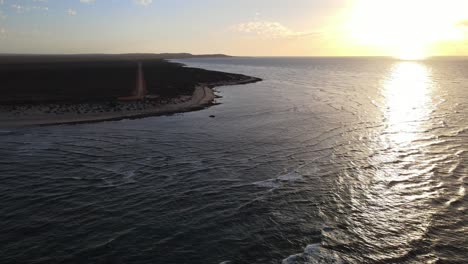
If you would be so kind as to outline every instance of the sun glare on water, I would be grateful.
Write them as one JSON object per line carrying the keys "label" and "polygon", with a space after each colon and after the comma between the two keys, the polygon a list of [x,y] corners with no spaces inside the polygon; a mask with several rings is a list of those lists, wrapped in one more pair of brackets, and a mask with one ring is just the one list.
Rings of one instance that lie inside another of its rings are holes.
{"label": "sun glare on water", "polygon": [[457,25],[462,20],[466,18],[466,14],[465,10],[468,10],[468,1],[464,0],[448,0],[444,1],[432,0],[356,0],[355,4],[350,12],[351,16],[347,21],[346,31],[350,35],[351,39],[361,45],[368,46],[376,49],[383,53],[404,60],[420,60],[432,55],[435,51],[434,44],[443,41],[447,41],[463,39],[464,35]]}

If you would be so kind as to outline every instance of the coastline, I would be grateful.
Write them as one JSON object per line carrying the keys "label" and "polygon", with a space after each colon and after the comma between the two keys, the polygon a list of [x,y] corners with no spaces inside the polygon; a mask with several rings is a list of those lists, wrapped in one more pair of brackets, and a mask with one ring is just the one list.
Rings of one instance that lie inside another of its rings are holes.
{"label": "coastline", "polygon": [[[172,99],[168,99],[166,103],[155,103],[150,100],[127,102],[118,102],[117,110],[110,107],[108,112],[96,111],[90,111],[90,108],[97,107],[105,108],[105,103],[84,104],[71,104],[64,107],[68,113],[56,113],[44,112],[49,109],[55,104],[33,105],[28,106],[27,110],[20,110],[16,112],[0,110],[0,128],[17,128],[33,126],[42,126],[68,124],[74,124],[124,120],[125,119],[134,119],[155,116],[169,115],[173,114],[200,110],[213,105],[216,97],[213,89],[220,86],[241,85],[261,81],[261,79],[250,77],[243,80],[219,82],[200,85],[195,87],[194,93],[190,96],[180,96]],[[69,108],[77,109],[79,113],[73,112],[69,112]],[[85,110],[85,114],[80,112]],[[62,106],[58,103],[57,106]]]}

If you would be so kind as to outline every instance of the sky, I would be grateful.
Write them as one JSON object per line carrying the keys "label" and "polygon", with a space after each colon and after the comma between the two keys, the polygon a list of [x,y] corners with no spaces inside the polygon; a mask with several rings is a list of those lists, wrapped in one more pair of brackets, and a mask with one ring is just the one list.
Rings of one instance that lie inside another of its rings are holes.
{"label": "sky", "polygon": [[134,53],[188,52],[196,54],[217,53],[252,56],[392,56],[404,58],[415,58],[440,55],[468,55],[468,0],[21,0],[0,0],[0,53]]}

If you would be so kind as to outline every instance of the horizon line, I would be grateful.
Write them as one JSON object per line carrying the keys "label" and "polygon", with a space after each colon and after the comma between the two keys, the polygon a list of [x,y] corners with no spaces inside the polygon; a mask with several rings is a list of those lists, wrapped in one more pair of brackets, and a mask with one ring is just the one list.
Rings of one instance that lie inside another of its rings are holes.
{"label": "horizon line", "polygon": [[[386,58],[390,59],[403,60],[394,56],[388,55],[233,55],[222,53],[199,53],[201,54],[186,52],[164,52],[160,53],[142,52],[135,52],[113,53],[7,53],[9,52],[4,53],[0,52],[0,56],[80,56],[101,55],[105,55],[109,56],[116,55],[179,55],[202,56],[220,56],[244,58],[311,58]],[[425,60],[433,58],[461,58],[468,57],[468,55],[436,55],[432,56],[428,56],[421,60]]]}

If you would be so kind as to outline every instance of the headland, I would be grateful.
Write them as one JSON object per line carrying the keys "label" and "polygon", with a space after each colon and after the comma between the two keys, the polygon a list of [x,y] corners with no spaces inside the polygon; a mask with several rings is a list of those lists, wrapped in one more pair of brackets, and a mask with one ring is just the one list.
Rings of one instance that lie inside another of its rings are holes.
{"label": "headland", "polygon": [[199,55],[183,54],[129,54],[109,55],[105,54],[73,55],[0,55],[0,90],[2,94],[0,98],[0,127],[15,127],[104,121],[172,114],[202,109],[214,103],[215,98],[213,87],[251,83],[261,81],[261,79],[244,75],[220,72],[187,67],[181,64],[168,61],[167,59],[178,59],[198,57],[227,57],[223,55]]}

